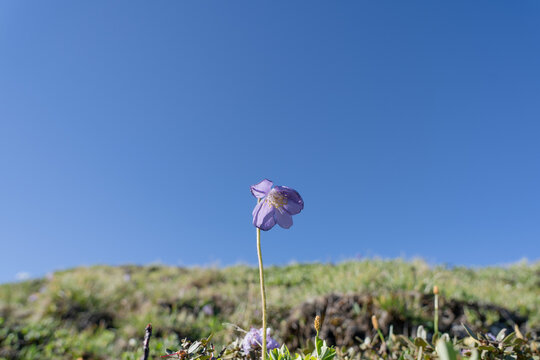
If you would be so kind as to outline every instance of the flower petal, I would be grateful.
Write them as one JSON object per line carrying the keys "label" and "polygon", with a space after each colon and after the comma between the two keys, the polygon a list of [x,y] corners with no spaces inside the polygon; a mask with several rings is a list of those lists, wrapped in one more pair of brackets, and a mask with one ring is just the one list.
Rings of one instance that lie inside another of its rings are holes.
{"label": "flower petal", "polygon": [[255,219],[255,217],[258,213],[260,211],[260,207],[262,206],[265,201],[263,200],[262,200],[258,202],[254,208],[252,212],[253,219],[254,217]]}
{"label": "flower petal", "polygon": [[281,211],[277,210],[276,212],[275,210],[275,217],[277,222],[281,227],[286,229],[290,228],[293,224],[292,214],[291,216],[287,211]]}
{"label": "flower petal", "polygon": [[304,204],[303,200],[300,195],[297,191],[291,188],[284,186],[276,186],[275,189],[277,191],[283,196],[287,198],[287,203],[283,207],[289,214],[293,215],[297,214],[304,208]]}
{"label": "flower petal", "polygon": [[268,336],[267,337],[267,349],[270,350],[276,349],[280,347],[279,343],[274,339]]}
{"label": "flower petal", "polygon": [[[245,336],[241,344],[245,354],[248,355],[251,353],[261,349],[262,337],[262,333],[263,333],[262,329],[256,329],[252,327],[248,333]],[[274,339],[270,335],[270,328],[267,328],[267,349],[271,350],[275,348],[279,348],[279,343]]]}
{"label": "flower petal", "polygon": [[268,193],[271,189],[273,185],[273,182],[267,179],[263,180],[257,184],[251,186],[250,189],[252,194],[257,198],[262,198],[268,194]]}
{"label": "flower petal", "polygon": [[274,213],[276,212],[274,207],[267,202],[269,201],[263,200],[258,203],[255,207],[253,214],[253,224],[260,229],[266,231],[272,228],[275,224]]}

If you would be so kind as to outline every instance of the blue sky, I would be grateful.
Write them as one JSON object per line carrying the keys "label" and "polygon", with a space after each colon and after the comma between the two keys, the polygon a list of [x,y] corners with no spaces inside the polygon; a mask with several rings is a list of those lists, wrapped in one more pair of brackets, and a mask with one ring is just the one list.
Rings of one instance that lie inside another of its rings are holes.
{"label": "blue sky", "polygon": [[514,1],[438,1],[310,1],[276,2],[230,1],[0,2],[0,281],[13,281],[21,271],[37,277],[54,270],[81,265],[161,262],[174,265],[256,263],[255,229],[251,223],[252,199],[248,186],[265,178],[298,189],[306,204],[291,230],[276,229],[263,233],[263,254],[267,264],[282,264],[294,261],[334,261],[362,257],[422,257],[431,263],[475,265],[501,264],[540,257],[540,103],[540,2]]}

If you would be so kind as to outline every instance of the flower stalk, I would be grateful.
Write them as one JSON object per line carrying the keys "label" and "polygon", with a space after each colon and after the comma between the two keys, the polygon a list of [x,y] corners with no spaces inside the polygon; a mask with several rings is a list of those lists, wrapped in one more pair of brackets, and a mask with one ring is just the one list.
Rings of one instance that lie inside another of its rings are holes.
{"label": "flower stalk", "polygon": [[257,237],[257,246],[259,266],[260,286],[261,290],[262,308],[262,360],[266,360],[267,344],[267,327],[266,304],[266,300],[264,280],[264,274],[261,249],[260,234],[261,230],[258,228],[256,229]]}
{"label": "flower stalk", "polygon": [[321,317],[318,315],[317,315],[314,320],[314,327],[316,331],[315,342],[315,348],[317,356],[317,359],[320,359],[319,347],[318,344],[320,341],[319,336],[319,332],[321,328]]}
{"label": "flower stalk", "polygon": [[376,316],[374,315],[373,314],[371,319],[373,328],[377,331],[378,334],[382,344],[386,344],[384,337],[381,330],[380,331],[378,320]]}
{"label": "flower stalk", "polygon": [[434,336],[438,336],[439,331],[438,330],[438,320],[439,304],[438,297],[439,293],[439,289],[438,286],[435,285],[433,289],[434,297]]}

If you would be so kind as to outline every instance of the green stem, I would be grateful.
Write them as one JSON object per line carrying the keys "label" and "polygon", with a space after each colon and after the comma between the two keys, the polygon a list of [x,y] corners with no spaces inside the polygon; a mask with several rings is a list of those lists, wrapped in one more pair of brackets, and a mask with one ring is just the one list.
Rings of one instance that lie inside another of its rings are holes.
{"label": "green stem", "polygon": [[266,297],[265,292],[264,277],[262,257],[261,249],[260,236],[260,230],[261,229],[257,228],[257,246],[259,265],[260,285],[261,289],[262,307],[262,327],[263,331],[262,336],[263,343],[262,344],[262,360],[266,360],[267,342],[267,334],[266,330],[267,326],[266,309]]}
{"label": "green stem", "polygon": [[378,334],[383,345],[384,344],[386,343],[386,342],[383,335],[381,330],[379,329],[377,329]]}
{"label": "green stem", "polygon": [[319,332],[317,329],[316,331],[315,344],[315,348],[317,356],[317,359],[320,359],[320,357],[318,345],[319,336]]}
{"label": "green stem", "polygon": [[434,335],[438,335],[438,310],[439,310],[438,294],[435,294],[434,299]]}

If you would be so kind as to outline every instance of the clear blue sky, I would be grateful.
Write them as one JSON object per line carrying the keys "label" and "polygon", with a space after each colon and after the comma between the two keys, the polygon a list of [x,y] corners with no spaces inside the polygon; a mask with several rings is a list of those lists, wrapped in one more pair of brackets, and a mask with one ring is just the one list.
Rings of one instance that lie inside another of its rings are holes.
{"label": "clear blue sky", "polygon": [[289,231],[277,228],[263,234],[263,253],[267,264],[281,264],[293,261],[337,261],[360,256],[405,257],[421,256],[433,263],[476,265],[498,264],[540,258],[540,1],[311,1],[2,1],[0,9],[0,281],[11,281],[22,271],[37,277],[53,270],[80,265],[164,262],[172,265],[256,263],[255,231],[250,218],[255,201],[248,187],[265,177],[300,191],[306,206]]}

